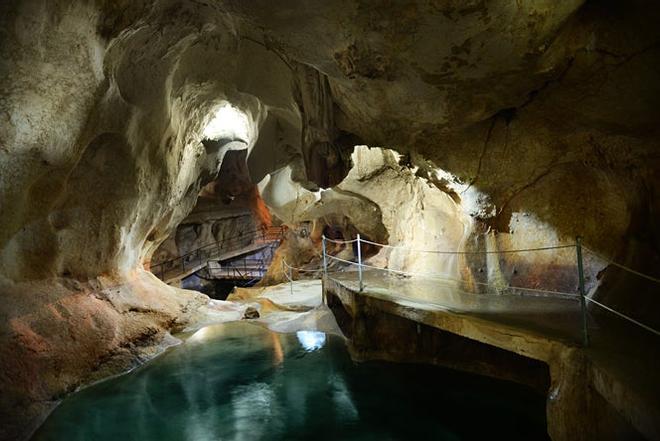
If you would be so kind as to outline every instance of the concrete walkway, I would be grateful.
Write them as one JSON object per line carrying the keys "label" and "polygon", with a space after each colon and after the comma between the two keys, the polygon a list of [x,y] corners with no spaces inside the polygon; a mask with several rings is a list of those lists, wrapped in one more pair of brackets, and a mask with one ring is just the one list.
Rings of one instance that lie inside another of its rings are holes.
{"label": "concrete walkway", "polygon": [[586,386],[594,389],[635,429],[649,439],[660,439],[660,338],[615,317],[599,314],[589,318],[590,347],[583,349],[581,343],[581,319],[579,298],[562,297],[472,294],[459,291],[449,282],[416,278],[401,278],[378,271],[364,271],[364,292],[358,293],[357,272],[330,273],[324,280],[324,295],[335,295],[348,309],[360,307],[356,303],[367,301],[369,309],[392,314],[547,363],[550,367],[553,385],[565,382],[558,377],[575,374],[564,371],[579,367],[560,360],[566,353],[576,354],[587,368],[581,381],[587,381]]}
{"label": "concrete walkway", "polygon": [[[443,311],[459,315],[467,315],[495,321],[559,340],[571,345],[579,345],[581,341],[581,316],[579,298],[536,296],[474,294],[458,290],[453,282],[434,279],[412,278],[403,278],[386,274],[380,271],[365,271],[363,275],[364,293],[369,296],[389,300],[403,306],[429,311]],[[352,272],[331,273],[330,277],[352,290],[358,290],[357,274]]]}

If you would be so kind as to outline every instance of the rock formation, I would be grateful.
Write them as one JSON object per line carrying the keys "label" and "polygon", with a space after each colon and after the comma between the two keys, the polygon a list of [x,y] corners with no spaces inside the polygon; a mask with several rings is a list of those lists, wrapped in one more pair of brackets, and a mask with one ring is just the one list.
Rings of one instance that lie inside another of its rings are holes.
{"label": "rock formation", "polygon": [[[440,0],[422,2],[299,0],[233,2],[224,0],[22,0],[0,4],[0,330],[0,439],[25,438],[59,397],[92,380],[124,370],[162,343],[168,332],[183,327],[209,299],[196,293],[167,287],[147,271],[161,242],[178,234],[184,249],[207,235],[184,226],[203,187],[216,179],[228,150],[244,149],[252,183],[262,182],[264,200],[283,222],[316,224],[307,244],[314,248],[324,227],[338,224],[348,236],[358,232],[377,241],[438,249],[502,249],[573,243],[578,234],[596,252],[657,276],[660,260],[658,147],[660,110],[658,4],[636,0],[628,2],[574,0],[499,2]],[[405,256],[376,254],[371,257],[401,268],[439,268],[464,276],[534,284],[542,275],[547,288],[576,291],[573,257],[568,251],[494,261],[413,261]],[[589,258],[587,284],[593,295],[650,324],[659,324],[657,291],[595,258]],[[247,139],[206,132],[217,110],[229,104],[245,114]]]}
{"label": "rock formation", "polygon": [[249,244],[254,232],[271,223],[270,214],[266,209],[266,218],[263,218],[261,208],[262,201],[257,188],[250,180],[247,167],[245,150],[228,151],[222,162],[217,178],[203,187],[191,212],[182,220],[173,233],[161,244],[152,257],[150,266],[154,266],[178,257],[210,244],[223,244],[227,241],[238,241],[233,246],[243,243]]}

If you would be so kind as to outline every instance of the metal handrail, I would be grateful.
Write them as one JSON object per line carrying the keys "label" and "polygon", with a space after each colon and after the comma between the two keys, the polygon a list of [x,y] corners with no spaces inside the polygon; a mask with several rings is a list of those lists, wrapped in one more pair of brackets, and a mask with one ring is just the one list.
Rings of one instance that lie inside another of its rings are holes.
{"label": "metal handrail", "polygon": [[253,233],[257,232],[257,229],[249,232],[227,238],[222,241],[217,241],[206,244],[199,247],[193,250],[189,251],[174,258],[152,265],[152,268],[159,266],[165,265],[188,257],[194,255],[200,251],[207,248],[217,248],[219,243],[225,244],[229,242],[233,242],[241,239],[254,238]]}
{"label": "metal handrail", "polygon": [[[396,246],[374,242],[362,239],[358,233],[356,239],[348,240],[329,239],[322,235],[323,271],[327,276],[328,258],[352,265],[358,265],[358,292],[363,292],[364,288],[363,273],[362,268],[369,268],[402,274],[433,277],[433,274],[413,273],[385,268],[380,268],[369,265],[363,264],[362,260],[361,243],[395,249],[404,249],[415,252],[441,254],[463,255],[468,254],[501,254],[525,252],[542,251],[557,249],[576,248],[576,262],[579,284],[578,289],[581,308],[581,317],[583,344],[586,348],[589,344],[589,337],[587,323],[587,302],[592,303],[622,318],[659,336],[660,332],[624,314],[594,300],[586,296],[583,260],[583,249],[617,267],[649,280],[660,283],[660,279],[655,278],[605,258],[583,245],[580,237],[576,237],[576,244],[539,247],[535,248],[492,251],[472,251],[468,252],[458,251],[422,250],[401,246]],[[357,242],[357,262],[341,259],[327,253],[326,242],[341,244],[350,244]],[[552,294],[570,295],[570,293],[510,286],[508,288]],[[292,267],[288,266],[289,272],[287,277],[292,284]],[[450,280],[461,282],[468,282],[464,280],[446,278]]]}
{"label": "metal handrail", "polygon": [[[286,260],[282,260],[282,271],[290,285],[291,294],[293,294],[293,271],[306,272],[314,272],[322,269],[325,276],[328,277],[328,259],[330,259],[358,267],[358,292],[364,292],[363,268],[375,269],[399,274],[438,278],[459,282],[468,282],[464,280],[440,276],[435,274],[414,273],[386,268],[379,268],[362,262],[361,243],[391,248],[397,248],[426,253],[453,254],[474,254],[481,253],[486,254],[519,252],[544,251],[551,249],[557,249],[576,248],[576,263],[579,284],[578,289],[580,303],[583,344],[586,348],[589,344],[589,337],[587,325],[587,301],[655,335],[660,336],[660,331],[587,296],[585,291],[583,250],[621,269],[654,282],[660,283],[660,279],[648,275],[613,261],[595,252],[582,244],[582,239],[578,236],[574,244],[542,247],[526,249],[474,252],[457,252],[426,250],[418,250],[407,247],[401,247],[382,244],[362,239],[358,233],[357,238],[350,240],[342,240],[330,239],[322,235],[322,267],[317,270],[299,268],[289,265]],[[357,262],[339,258],[327,253],[327,242],[339,244],[349,244],[356,243],[357,255]],[[510,286],[508,288],[513,289],[543,293],[575,299],[575,294],[557,291]],[[484,285],[492,285],[487,283],[475,282]]]}
{"label": "metal handrail", "polygon": [[[284,227],[269,227],[269,229],[265,231],[260,229],[250,231],[226,238],[221,241],[215,241],[201,246],[193,250],[169,260],[161,262],[153,266],[165,265],[164,264],[175,261],[182,258],[188,257],[205,248],[216,247],[220,244],[239,240],[240,239],[252,238],[260,236],[265,239],[271,237],[280,238],[284,230]],[[276,229],[280,232],[271,234],[272,229]],[[261,233],[260,235],[254,233]]]}
{"label": "metal handrail", "polygon": [[[268,264],[265,259],[241,259],[238,265],[231,263],[222,267],[216,268],[207,267],[206,269],[210,277],[217,277],[219,273],[223,275],[228,275],[230,272],[235,279],[237,272],[240,279],[257,274],[261,277],[267,270]],[[255,267],[249,266],[248,263],[256,263],[259,264]],[[243,270],[241,273],[241,267]],[[242,266],[239,264],[242,263]]]}
{"label": "metal handrail", "polygon": [[[196,258],[198,265],[203,265],[203,260],[207,261],[219,254],[223,251],[228,252],[234,251],[248,245],[242,243],[249,239],[249,244],[258,243],[256,240],[261,239],[266,243],[280,241],[284,231],[284,227],[270,227],[267,229],[253,230],[219,241],[203,245],[193,250],[169,260],[161,262],[151,266],[151,271],[158,276],[160,275],[161,280],[165,280],[166,273],[177,267],[181,266],[181,273],[185,272],[187,263]],[[203,259],[202,252],[207,250],[216,251],[215,253],[208,253]],[[226,245],[234,245],[236,242],[243,244],[239,247],[231,248]]]}

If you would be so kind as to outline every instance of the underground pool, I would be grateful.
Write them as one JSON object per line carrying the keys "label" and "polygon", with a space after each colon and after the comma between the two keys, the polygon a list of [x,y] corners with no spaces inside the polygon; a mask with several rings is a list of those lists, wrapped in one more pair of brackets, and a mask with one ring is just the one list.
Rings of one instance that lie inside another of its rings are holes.
{"label": "underground pool", "polygon": [[547,440],[544,397],[520,385],[425,365],[372,362],[356,363],[351,360],[343,337],[311,331],[282,334],[243,321],[211,326],[199,330],[180,345],[127,374],[93,385],[69,396],[57,407],[33,437],[34,441],[57,440],[136,440],[149,441],[188,440],[192,441],[221,440],[481,440],[486,439]]}

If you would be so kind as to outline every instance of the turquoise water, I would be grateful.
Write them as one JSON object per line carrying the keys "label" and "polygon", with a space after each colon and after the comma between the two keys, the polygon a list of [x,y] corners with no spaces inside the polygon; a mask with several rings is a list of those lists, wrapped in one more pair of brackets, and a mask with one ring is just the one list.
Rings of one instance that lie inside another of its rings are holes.
{"label": "turquoise water", "polygon": [[199,331],[184,344],[172,349],[152,362],[130,373],[85,389],[66,398],[34,436],[35,441],[58,440],[112,441],[229,440],[479,440],[487,439],[532,440],[546,439],[544,398],[518,385],[429,366],[372,362],[356,364],[352,362],[341,338],[320,333],[277,334],[254,325],[239,322],[209,327]]}

